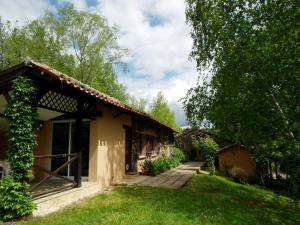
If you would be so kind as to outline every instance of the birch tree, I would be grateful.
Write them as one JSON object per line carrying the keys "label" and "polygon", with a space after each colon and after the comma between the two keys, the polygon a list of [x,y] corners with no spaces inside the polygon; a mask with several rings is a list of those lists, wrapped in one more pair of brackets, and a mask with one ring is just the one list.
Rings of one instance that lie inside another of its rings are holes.
{"label": "birch tree", "polygon": [[289,164],[288,172],[291,176],[291,182],[295,184],[292,189],[299,189],[300,167],[299,137],[300,127],[300,69],[299,65],[300,51],[300,19],[299,1],[294,0],[288,1],[273,0],[269,1],[248,0],[244,1],[238,0],[221,1],[187,0],[186,17],[191,29],[191,35],[193,39],[193,48],[190,56],[197,62],[198,71],[210,70],[211,78],[207,79],[200,75],[200,79],[204,80],[204,84],[190,89],[183,101],[186,113],[191,124],[196,125],[203,124],[203,121],[209,121],[209,125],[218,129],[221,136],[246,144],[255,151],[258,160],[264,161],[273,160],[279,160],[283,170],[284,165]]}

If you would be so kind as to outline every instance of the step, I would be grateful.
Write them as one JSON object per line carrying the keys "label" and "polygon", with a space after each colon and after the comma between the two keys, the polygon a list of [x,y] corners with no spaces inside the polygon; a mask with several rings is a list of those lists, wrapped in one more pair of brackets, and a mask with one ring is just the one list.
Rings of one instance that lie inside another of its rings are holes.
{"label": "step", "polygon": [[37,206],[37,208],[33,213],[33,217],[39,216],[43,216],[57,211],[63,208],[81,200],[90,197],[92,197],[103,191],[98,183],[92,182],[84,182],[83,181],[82,186],[83,187],[70,189],[65,191],[44,197],[34,200],[34,202]]}

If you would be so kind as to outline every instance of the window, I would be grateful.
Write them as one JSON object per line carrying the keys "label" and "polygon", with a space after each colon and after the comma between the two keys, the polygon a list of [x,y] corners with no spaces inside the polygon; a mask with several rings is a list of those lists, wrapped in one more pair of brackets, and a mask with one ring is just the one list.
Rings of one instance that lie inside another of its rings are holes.
{"label": "window", "polygon": [[146,154],[148,155],[152,155],[154,152],[154,136],[151,136],[147,135],[146,137],[147,143]]}
{"label": "window", "polygon": [[154,136],[142,134],[135,133],[136,145],[137,149],[139,153],[139,156],[150,156],[156,153],[157,147],[156,137]]}
{"label": "window", "polygon": [[133,143],[135,146],[135,148],[139,154],[140,155],[144,154],[143,153],[142,142],[142,135],[138,133],[134,132],[133,135],[133,141],[134,139]]}

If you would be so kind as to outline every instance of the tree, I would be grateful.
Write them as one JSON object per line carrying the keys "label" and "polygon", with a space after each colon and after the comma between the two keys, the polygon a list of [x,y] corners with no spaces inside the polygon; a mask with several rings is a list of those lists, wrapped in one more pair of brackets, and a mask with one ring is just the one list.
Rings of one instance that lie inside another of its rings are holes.
{"label": "tree", "polygon": [[133,96],[130,96],[128,100],[128,104],[132,107],[139,111],[144,112],[146,112],[146,107],[148,102],[147,101],[145,98],[139,98],[139,99]]}
{"label": "tree", "polygon": [[193,149],[194,149],[198,151],[202,151],[204,155],[205,161],[207,165],[211,175],[215,175],[215,168],[214,161],[215,163],[215,158],[219,149],[219,147],[217,143],[210,137],[209,138],[208,136],[199,138],[193,137],[192,139],[192,143]]}
{"label": "tree", "polygon": [[6,55],[8,48],[8,32],[7,28],[8,24],[4,24],[0,16],[0,70],[2,70],[7,67],[8,62],[7,59],[7,55]]}
{"label": "tree", "polygon": [[126,54],[126,50],[119,47],[117,41],[117,28],[109,26],[107,22],[101,15],[93,13],[79,11],[75,10],[73,5],[69,5],[65,7],[59,8],[57,14],[48,12],[43,16],[26,24],[24,27],[7,28],[9,36],[7,41],[9,47],[6,52],[8,63],[5,67],[18,63],[28,56],[35,60],[46,64],[74,77],[82,82],[87,84],[109,95],[117,98],[123,101],[127,101],[128,97],[124,86],[118,82],[116,74],[114,70],[114,64],[120,63],[122,56]]}
{"label": "tree", "polygon": [[300,72],[298,59],[300,58],[300,36],[299,3],[295,1],[281,1],[277,0],[265,1],[252,0],[242,1],[238,0],[222,1],[187,0],[186,16],[188,22],[192,29],[191,34],[193,41],[193,49],[190,55],[196,60],[198,70],[210,69],[211,79],[200,77],[206,82],[191,89],[183,101],[189,121],[196,126],[205,122],[219,130],[221,136],[233,139],[238,142],[242,142],[255,150],[257,158],[262,162],[270,161],[274,155],[280,156],[281,163],[289,159],[291,181],[299,185],[300,171],[300,152],[299,148],[300,114],[299,102],[300,98]]}
{"label": "tree", "polygon": [[151,116],[163,123],[175,129],[177,128],[174,112],[171,111],[168,105],[166,100],[165,100],[163,95],[162,92],[159,92],[153,102],[151,106],[150,112],[149,112]]}

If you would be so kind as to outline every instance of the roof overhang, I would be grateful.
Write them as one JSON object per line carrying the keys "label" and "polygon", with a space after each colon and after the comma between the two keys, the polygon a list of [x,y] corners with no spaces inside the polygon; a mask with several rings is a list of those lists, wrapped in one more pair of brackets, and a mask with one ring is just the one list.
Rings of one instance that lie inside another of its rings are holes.
{"label": "roof overhang", "polygon": [[[3,97],[0,97],[0,109],[1,107],[1,99],[11,90],[13,80],[20,75],[29,76],[36,82],[39,88],[38,95],[42,98],[46,93],[46,91],[52,91],[58,94],[65,96],[65,98],[69,98],[68,101],[72,101],[72,99],[81,100],[88,106],[88,104],[97,102],[117,111],[135,116],[138,118],[144,119],[160,127],[168,130],[172,132],[177,132],[176,130],[158,121],[147,114],[134,109],[117,99],[107,95],[83,83],[46,65],[31,60],[27,60],[17,65],[0,72],[0,93]],[[54,114],[54,112],[63,114],[68,112],[61,111],[56,109],[48,108],[43,105],[40,110],[41,118],[43,120],[51,118]]]}

